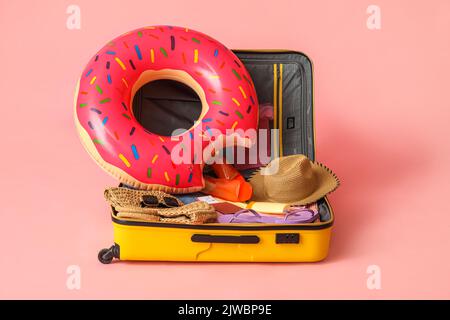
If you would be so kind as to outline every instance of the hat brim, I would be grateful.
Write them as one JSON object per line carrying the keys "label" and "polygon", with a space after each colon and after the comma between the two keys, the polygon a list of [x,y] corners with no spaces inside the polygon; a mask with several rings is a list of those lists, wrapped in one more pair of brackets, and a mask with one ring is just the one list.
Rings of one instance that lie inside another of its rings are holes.
{"label": "hat brim", "polygon": [[292,196],[292,200],[286,201],[277,201],[277,199],[269,199],[266,195],[264,188],[265,188],[264,177],[259,171],[253,176],[250,179],[253,189],[253,195],[251,199],[252,201],[265,202],[280,202],[292,205],[306,205],[317,201],[333,191],[339,186],[340,182],[336,175],[327,167],[320,163],[311,161],[312,171],[316,174],[318,187],[315,191],[306,197],[300,198],[296,198],[294,193]]}

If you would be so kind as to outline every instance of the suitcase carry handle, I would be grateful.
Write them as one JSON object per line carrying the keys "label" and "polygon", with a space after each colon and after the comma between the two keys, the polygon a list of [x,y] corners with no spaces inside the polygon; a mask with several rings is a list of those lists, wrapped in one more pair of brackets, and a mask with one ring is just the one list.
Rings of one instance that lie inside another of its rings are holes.
{"label": "suitcase carry handle", "polygon": [[245,244],[256,244],[260,242],[260,238],[255,235],[240,235],[236,236],[226,235],[220,235],[200,234],[194,234],[191,238],[191,242],[212,243],[222,243]]}

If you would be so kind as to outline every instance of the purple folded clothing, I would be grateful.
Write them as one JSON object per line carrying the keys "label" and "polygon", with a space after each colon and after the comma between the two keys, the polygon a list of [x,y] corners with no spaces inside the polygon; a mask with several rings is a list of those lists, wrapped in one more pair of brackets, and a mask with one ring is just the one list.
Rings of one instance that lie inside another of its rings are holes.
{"label": "purple folded clothing", "polygon": [[233,214],[218,214],[218,223],[256,223],[279,224],[293,224],[310,223],[315,221],[319,217],[319,213],[310,209],[307,209],[303,207],[292,207],[283,215],[277,215],[261,214],[251,209],[244,209],[237,212]]}

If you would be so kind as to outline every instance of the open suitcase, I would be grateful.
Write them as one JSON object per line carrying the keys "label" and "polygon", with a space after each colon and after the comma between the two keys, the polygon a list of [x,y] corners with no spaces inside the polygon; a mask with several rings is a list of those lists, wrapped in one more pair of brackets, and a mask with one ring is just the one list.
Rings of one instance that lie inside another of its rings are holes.
{"label": "open suitcase", "polygon": [[[327,256],[334,217],[332,209],[327,199],[323,198],[318,203],[321,222],[294,225],[270,224],[220,224],[216,223],[199,225],[157,223],[139,221],[128,219],[119,219],[112,209],[112,217],[114,232],[114,245],[99,252],[98,257],[101,263],[110,263],[113,259],[151,261],[205,261],[228,262],[313,262],[322,260]],[[236,54],[245,65],[251,75],[256,88],[260,104],[269,103],[274,106],[274,116],[273,127],[279,129],[280,137],[277,149],[279,155],[304,154],[314,161],[315,155],[314,132],[312,64],[308,57],[300,52],[267,50],[234,50]],[[139,114],[135,117],[145,117],[145,114]]]}

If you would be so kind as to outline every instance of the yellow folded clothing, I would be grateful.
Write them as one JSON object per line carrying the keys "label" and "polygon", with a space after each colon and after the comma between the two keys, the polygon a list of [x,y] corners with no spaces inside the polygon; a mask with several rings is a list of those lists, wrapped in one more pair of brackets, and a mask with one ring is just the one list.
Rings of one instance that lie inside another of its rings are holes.
{"label": "yellow folded clothing", "polygon": [[[285,203],[265,202],[259,202],[252,201],[248,202],[229,202],[244,209],[252,209],[260,213],[269,214],[284,214],[286,209],[287,209],[293,205]],[[312,203],[312,204],[304,206],[312,210],[317,210],[317,203]]]}
{"label": "yellow folded clothing", "polygon": [[283,203],[263,202],[254,202],[252,201],[247,203],[245,202],[229,202],[240,207],[244,209],[252,209],[258,212],[263,213],[282,214],[286,208],[290,207],[292,205]]}

